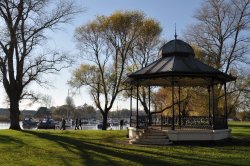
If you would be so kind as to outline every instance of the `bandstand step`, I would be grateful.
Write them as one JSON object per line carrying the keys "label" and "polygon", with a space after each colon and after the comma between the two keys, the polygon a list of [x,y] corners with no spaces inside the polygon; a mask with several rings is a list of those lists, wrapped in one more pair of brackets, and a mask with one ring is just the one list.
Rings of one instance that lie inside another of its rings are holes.
{"label": "bandstand step", "polygon": [[168,145],[173,143],[169,140],[169,139],[166,133],[166,132],[163,131],[158,129],[153,129],[149,128],[149,129],[141,131],[138,134],[135,138],[130,140],[129,143],[131,144],[135,144],[152,145]]}

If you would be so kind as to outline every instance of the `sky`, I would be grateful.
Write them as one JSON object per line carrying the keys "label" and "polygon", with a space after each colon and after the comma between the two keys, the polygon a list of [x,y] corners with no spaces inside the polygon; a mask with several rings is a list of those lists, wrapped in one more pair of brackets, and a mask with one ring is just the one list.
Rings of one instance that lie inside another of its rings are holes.
{"label": "sky", "polygon": [[[76,27],[83,25],[94,19],[99,15],[105,15],[107,16],[118,10],[126,11],[129,10],[138,10],[144,12],[147,17],[152,18],[158,21],[163,29],[162,36],[163,40],[170,40],[174,38],[175,24],[178,38],[182,38],[184,32],[189,24],[195,23],[195,19],[193,17],[196,10],[200,7],[203,0],[77,0],[78,5],[86,9],[83,13],[76,15],[73,21],[69,24],[60,25],[61,29],[51,32],[47,32],[50,39],[47,45],[49,45],[50,49],[58,49],[75,56],[80,55],[73,40],[74,31]],[[59,106],[65,104],[65,100],[68,94],[69,87],[67,83],[71,76],[72,71],[80,64],[74,64],[71,68],[62,70],[62,71],[55,75],[50,75],[42,76],[49,81],[51,86],[43,88],[36,85],[32,85],[31,88],[43,94],[51,96],[53,100],[53,106]],[[76,106],[82,105],[86,103],[94,106],[94,103],[88,93],[88,88],[82,88],[80,93],[73,96],[74,102]],[[28,105],[23,101],[20,105],[20,109],[31,109],[35,110],[42,105],[38,103],[36,104]],[[5,103],[4,96],[6,96],[2,86],[0,86],[0,108],[8,107]],[[126,108],[126,102],[120,99],[115,103],[114,108]]]}

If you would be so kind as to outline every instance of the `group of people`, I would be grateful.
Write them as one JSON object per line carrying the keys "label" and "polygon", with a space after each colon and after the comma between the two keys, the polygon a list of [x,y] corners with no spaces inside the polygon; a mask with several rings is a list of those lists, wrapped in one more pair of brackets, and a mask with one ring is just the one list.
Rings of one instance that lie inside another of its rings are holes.
{"label": "group of people", "polygon": [[[75,121],[72,121],[72,127],[73,125],[75,130],[80,130],[81,129],[82,131],[82,123],[81,119],[76,118]],[[66,121],[63,117],[62,120],[60,130],[65,130],[66,128]],[[123,128],[124,122],[123,120],[120,120],[120,130],[124,129]]]}
{"label": "group of people", "polygon": [[[82,124],[81,119],[76,118],[75,123],[75,130],[80,130],[81,129],[82,131]],[[72,123],[72,125],[73,125],[73,124]]]}
{"label": "group of people", "polygon": [[[81,119],[76,118],[75,121],[72,121],[72,126],[75,126],[74,130],[75,129],[76,130],[80,130],[81,129],[82,131],[82,123]],[[60,130],[65,130],[66,128],[66,121],[63,117],[62,120]]]}

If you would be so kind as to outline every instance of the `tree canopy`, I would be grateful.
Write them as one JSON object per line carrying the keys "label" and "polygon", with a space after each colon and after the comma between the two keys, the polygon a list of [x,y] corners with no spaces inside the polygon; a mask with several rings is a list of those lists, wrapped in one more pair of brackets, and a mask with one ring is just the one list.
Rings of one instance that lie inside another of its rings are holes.
{"label": "tree canopy", "polygon": [[[72,78],[69,83],[74,87],[88,86],[90,90],[90,93],[94,101],[96,106],[101,112],[103,116],[103,129],[106,129],[107,119],[108,112],[112,107],[116,98],[126,87],[122,85],[127,73],[127,67],[131,65],[131,60],[133,57],[139,59],[139,54],[136,54],[139,50],[144,53],[140,56],[148,56],[149,50],[149,44],[151,48],[155,40],[152,40],[154,35],[158,35],[161,30],[157,22],[151,19],[146,18],[142,12],[134,11],[129,11],[123,12],[119,11],[107,16],[97,16],[95,20],[85,25],[81,26],[76,29],[75,38],[78,46],[84,58],[90,62],[90,64],[83,64],[73,72]],[[148,60],[146,62],[142,62],[145,66]],[[144,60],[144,57],[140,58]]]}
{"label": "tree canopy", "polygon": [[[250,20],[250,0],[208,0],[202,4],[201,8],[196,11],[195,16],[197,22],[188,28],[186,34],[186,39],[196,46],[200,51],[201,55],[198,57],[206,63],[222,71],[227,74],[232,74],[237,77],[238,75],[236,83],[232,82],[227,84],[229,97],[229,112],[235,112],[236,109],[240,110],[243,103],[247,103],[249,100],[249,92],[250,84],[247,85],[249,74],[250,76],[249,69],[250,60],[248,54],[249,54],[250,38],[249,34]],[[225,95],[222,89],[222,85],[216,87],[217,100],[216,98],[217,108],[219,109],[225,105],[224,100],[220,100],[221,96]]]}

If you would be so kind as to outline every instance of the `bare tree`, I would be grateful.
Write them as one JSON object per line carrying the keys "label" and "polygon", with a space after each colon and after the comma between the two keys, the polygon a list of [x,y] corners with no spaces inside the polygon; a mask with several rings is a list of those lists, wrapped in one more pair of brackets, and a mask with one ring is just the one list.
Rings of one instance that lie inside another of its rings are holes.
{"label": "bare tree", "polygon": [[[162,46],[162,42],[160,40],[160,35],[162,30],[158,22],[152,19],[145,19],[142,26],[140,28],[140,32],[137,38],[136,39],[134,47],[132,56],[130,56],[127,67],[127,72],[130,73],[143,68],[147,66],[158,58],[158,54],[160,46]],[[148,99],[149,91],[149,87],[140,87],[139,90],[139,100],[144,109],[145,113],[148,114],[149,112],[148,102],[149,98]],[[134,98],[138,97],[136,96],[135,87],[134,89],[132,94],[133,98]],[[125,96],[129,96],[131,92],[130,93],[130,90],[126,92]]]}
{"label": "bare tree", "polygon": [[0,24],[1,28],[0,37],[0,68],[2,76],[2,81],[10,102],[10,118],[11,122],[10,129],[20,130],[19,121],[19,101],[28,96],[32,96],[28,91],[27,87],[32,82],[37,82],[39,85],[47,82],[41,78],[41,74],[46,73],[53,73],[67,67],[68,57],[65,55],[61,55],[57,52],[54,51],[42,52],[37,49],[42,47],[43,41],[47,38],[44,33],[47,29],[52,30],[58,27],[59,24],[66,23],[70,21],[75,14],[80,12],[72,0],[68,0],[55,1],[49,0],[0,0]]}
{"label": "bare tree", "polygon": [[43,105],[44,103],[45,107],[50,108],[51,107],[53,103],[53,99],[52,96],[51,96],[47,94],[45,96],[44,94],[41,98],[41,101]]}
{"label": "bare tree", "polygon": [[223,0],[207,0],[200,9],[196,13],[195,17],[199,22],[191,26],[187,33],[187,38],[196,45],[200,47],[206,54],[205,56],[208,63],[218,69],[222,69],[225,73],[229,73],[233,67],[239,63],[237,62],[245,63],[249,64],[250,62],[246,55],[249,50],[250,37],[248,31],[249,33],[250,17],[250,0],[231,0],[227,1]]}
{"label": "bare tree", "polygon": [[70,82],[73,87],[89,86],[90,90],[90,93],[98,109],[100,110],[103,117],[103,130],[106,130],[107,126],[107,117],[109,112],[113,105],[115,100],[120,92],[124,90],[122,82],[125,78],[125,70],[128,59],[132,54],[132,51],[135,45],[136,39],[140,33],[140,28],[143,24],[144,17],[143,13],[137,12],[116,12],[111,15],[106,17],[104,16],[98,17],[92,22],[77,29],[75,37],[78,45],[84,55],[85,58],[91,62],[91,65],[81,65],[73,74],[73,76]]}
{"label": "bare tree", "polygon": [[[210,65],[228,74],[235,73],[239,73],[245,66],[250,64],[249,58],[246,53],[249,53],[250,38],[249,34],[250,22],[250,0],[207,0],[197,12],[196,11],[195,17],[198,22],[189,28],[186,35],[187,39],[195,45],[202,49],[203,55],[203,60]],[[224,95],[221,89],[223,85],[218,85],[216,92],[218,96]],[[231,94],[237,96],[241,94],[242,89],[238,89],[233,91],[234,93],[228,92]],[[231,85],[227,84],[231,91],[238,87],[235,83],[230,83]],[[220,100],[216,100],[217,106]],[[235,97],[236,100],[241,97]]]}

